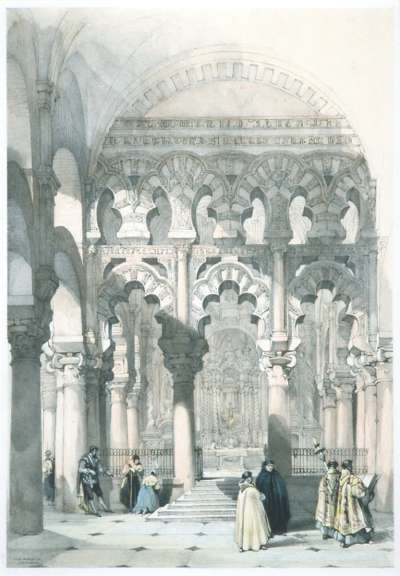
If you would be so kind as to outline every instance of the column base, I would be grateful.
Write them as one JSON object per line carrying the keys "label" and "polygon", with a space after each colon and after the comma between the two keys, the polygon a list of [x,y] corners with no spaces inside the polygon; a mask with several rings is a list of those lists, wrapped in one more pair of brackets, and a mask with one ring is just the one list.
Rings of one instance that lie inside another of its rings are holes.
{"label": "column base", "polygon": [[183,495],[185,491],[184,488],[184,484],[183,480],[176,478],[175,477],[172,481],[172,489],[170,498],[170,502],[172,502],[178,499],[179,497]]}

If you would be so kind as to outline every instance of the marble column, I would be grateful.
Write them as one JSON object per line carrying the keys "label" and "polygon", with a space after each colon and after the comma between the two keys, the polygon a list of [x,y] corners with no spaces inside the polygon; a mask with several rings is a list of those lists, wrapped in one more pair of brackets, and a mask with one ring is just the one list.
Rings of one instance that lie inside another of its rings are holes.
{"label": "marble column", "polygon": [[183,492],[189,491],[193,487],[195,470],[194,451],[195,444],[194,401],[194,376],[202,367],[202,357],[208,348],[206,342],[201,338],[195,335],[192,330],[183,327],[173,319],[163,320],[163,335],[158,342],[164,354],[164,362],[167,369],[171,372],[173,379],[173,432],[174,454],[174,490],[172,498],[176,498]]}
{"label": "marble column", "polygon": [[377,345],[378,321],[378,310],[377,287],[377,247],[376,246],[369,250],[368,259],[368,333],[369,341],[374,351]]}
{"label": "marble column", "polygon": [[268,449],[269,456],[273,458],[277,468],[283,476],[289,476],[291,468],[291,438],[289,424],[289,415],[288,368],[289,360],[283,357],[271,361],[271,367],[267,369],[268,379]]}
{"label": "marble column", "polygon": [[177,315],[179,320],[185,325],[188,323],[189,315],[189,289],[188,266],[188,249],[187,245],[177,246]]}
{"label": "marble column", "polygon": [[[43,527],[42,466],[41,421],[40,364],[40,356],[41,346],[45,339],[33,316],[31,307],[25,307],[27,312],[27,317],[9,320],[8,335],[11,346],[12,362],[11,434],[10,457],[9,507],[9,527],[12,532],[23,535],[36,534],[42,531]],[[8,318],[13,318],[10,312]]]}
{"label": "marble column", "polygon": [[336,430],[337,426],[336,403],[336,392],[332,388],[328,388],[324,390],[323,401],[324,418],[323,439],[323,444],[326,449],[336,448]]}
{"label": "marble column", "polygon": [[366,389],[363,376],[359,373],[356,377],[356,394],[357,402],[356,425],[356,447],[361,449],[366,447],[365,437],[366,431]]}
{"label": "marble column", "polygon": [[284,248],[280,245],[272,245],[273,272],[272,275],[272,339],[275,345],[281,342],[285,343],[287,340],[285,316],[285,280],[284,257]]}
{"label": "marble column", "polygon": [[55,446],[55,506],[58,511],[62,512],[64,509],[64,376],[62,370],[55,370],[56,378],[56,423]]}
{"label": "marble column", "polygon": [[140,444],[139,412],[139,392],[133,389],[127,393],[127,420],[128,442],[128,448],[131,450],[135,450],[139,448]]}
{"label": "marble column", "polygon": [[99,391],[99,370],[92,365],[93,359],[90,365],[87,365],[85,369],[86,394],[87,400],[87,425],[88,431],[87,435],[88,441],[88,446],[93,445],[100,446],[100,414]]}
{"label": "marble column", "polygon": [[336,386],[337,403],[336,414],[337,418],[336,431],[336,447],[339,448],[352,449],[354,446],[353,419],[353,395],[354,383],[352,377],[342,378],[340,382]]}
{"label": "marble column", "polygon": [[376,470],[380,477],[377,487],[375,504],[378,511],[387,512],[393,512],[393,385],[392,362],[388,361],[386,362],[377,362],[376,367],[377,384],[376,382],[377,400],[377,437],[376,460]]}
{"label": "marble column", "polygon": [[128,377],[124,378],[115,379],[108,384],[111,396],[111,412],[110,435],[110,447],[113,449],[128,449],[128,430],[127,413],[126,392],[126,388],[128,381]]}
{"label": "marble column", "polygon": [[56,452],[56,477],[61,475],[62,479],[56,478],[56,482],[62,485],[62,493],[56,499],[56,506],[66,512],[73,512],[78,510],[77,486],[77,475],[79,460],[87,450],[87,425],[86,392],[83,363],[84,359],[82,353],[56,353],[53,361],[54,367],[60,371],[58,383],[58,397],[57,407],[62,405],[62,430],[58,429],[59,433],[58,444],[63,444],[62,453],[62,471],[57,463],[60,458],[60,454]]}
{"label": "marble column", "polygon": [[57,398],[56,383],[56,376],[54,371],[49,372],[47,365],[48,361],[47,358],[42,362],[41,375],[41,387],[42,409],[42,447],[43,453],[49,449],[54,458],[55,455],[56,414]]}

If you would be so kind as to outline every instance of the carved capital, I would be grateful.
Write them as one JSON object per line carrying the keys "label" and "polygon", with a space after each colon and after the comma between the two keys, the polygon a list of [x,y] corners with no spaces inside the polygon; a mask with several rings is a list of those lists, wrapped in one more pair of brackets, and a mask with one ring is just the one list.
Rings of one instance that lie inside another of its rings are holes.
{"label": "carved capital", "polygon": [[82,377],[84,370],[84,356],[80,353],[55,353],[52,362],[53,368],[62,372],[62,384],[63,388],[69,387],[74,388],[78,391],[85,392],[85,383]]}
{"label": "carved capital", "polygon": [[11,345],[12,361],[13,362],[24,359],[31,359],[40,363],[40,357],[42,344],[46,340],[42,328],[34,318],[25,318],[19,319],[15,318],[10,320],[8,326],[8,339]]}
{"label": "carved capital", "polygon": [[122,403],[126,403],[126,389],[127,381],[118,381],[120,380],[108,383],[108,388],[110,392],[111,396],[111,404]]}

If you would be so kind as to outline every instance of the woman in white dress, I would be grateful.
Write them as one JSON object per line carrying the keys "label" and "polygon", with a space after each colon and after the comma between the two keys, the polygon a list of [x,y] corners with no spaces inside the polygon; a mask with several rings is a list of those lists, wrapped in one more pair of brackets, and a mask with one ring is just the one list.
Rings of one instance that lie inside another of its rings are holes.
{"label": "woman in white dress", "polygon": [[255,486],[251,471],[247,471],[243,473],[241,481],[239,483],[239,493],[236,513],[235,538],[237,544],[240,552],[250,550],[257,551],[261,549],[266,549],[268,541],[271,535],[271,530],[262,501],[262,496]]}

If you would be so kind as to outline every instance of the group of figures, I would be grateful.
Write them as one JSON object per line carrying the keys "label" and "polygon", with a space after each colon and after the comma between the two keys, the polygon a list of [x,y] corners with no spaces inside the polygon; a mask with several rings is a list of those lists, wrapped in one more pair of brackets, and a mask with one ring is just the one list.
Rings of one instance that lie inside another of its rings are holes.
{"label": "group of figures", "polygon": [[369,508],[369,504],[374,497],[373,486],[366,487],[358,476],[353,473],[351,460],[343,460],[340,473],[338,463],[332,459],[326,465],[326,475],[320,480],[316,517],[316,524],[322,534],[323,539],[334,538],[339,541],[341,546],[345,548],[357,543],[370,543],[373,530],[373,521]]}
{"label": "group of figures", "polygon": [[[154,512],[159,506],[159,499],[160,483],[154,471],[145,478],[143,467],[138,456],[134,455],[127,461],[122,472],[123,478],[120,491],[120,500],[126,507],[129,513],[146,514]],[[78,494],[81,494],[81,507],[86,513],[93,514],[100,517],[102,515],[95,505],[95,495],[102,510],[106,512],[112,512],[103,501],[103,492],[100,485],[100,474],[112,475],[102,467],[98,456],[98,450],[97,446],[91,446],[88,453],[80,459],[78,470]]]}
{"label": "group of figures", "polygon": [[140,461],[139,456],[135,455],[129,458],[122,471],[123,478],[120,491],[120,501],[127,509],[129,513],[144,514],[153,513],[159,506],[159,494],[161,486],[158,478],[155,472],[152,470],[149,476],[144,477],[144,469]]}
{"label": "group of figures", "polygon": [[[342,461],[340,472],[338,462],[332,460],[324,463],[327,472],[320,480],[315,518],[317,527],[321,532],[323,539],[334,538],[345,548],[357,543],[370,543],[373,532],[373,520],[368,506],[374,496],[374,481],[366,486],[358,476],[354,474],[351,460]],[[244,472],[240,481],[235,526],[235,539],[240,551],[265,549],[270,538],[276,535],[286,533],[290,517],[289,500],[285,481],[276,469],[272,460],[266,459],[255,481],[251,471]],[[139,456],[135,455],[129,458],[122,471],[123,478],[120,490],[120,500],[129,513],[142,514],[152,514],[159,506],[160,482],[154,470],[146,478]],[[80,496],[80,506],[87,513],[102,516],[95,503],[95,495],[100,508],[106,512],[112,512],[103,501],[103,492],[100,485],[100,474],[112,475],[101,467],[97,446],[91,446],[88,453],[79,460],[77,492]],[[43,466],[44,494],[47,501],[52,504],[55,495],[54,476],[55,462],[51,452],[47,449]]]}
{"label": "group of figures", "polygon": [[288,494],[284,480],[274,466],[273,460],[269,459],[263,462],[260,472],[255,481],[251,471],[244,472],[239,483],[239,493],[236,513],[235,534],[235,540],[241,552],[251,550],[257,551],[261,549],[265,549],[270,538],[277,534],[286,534],[290,514]]}

